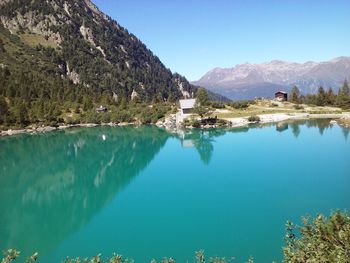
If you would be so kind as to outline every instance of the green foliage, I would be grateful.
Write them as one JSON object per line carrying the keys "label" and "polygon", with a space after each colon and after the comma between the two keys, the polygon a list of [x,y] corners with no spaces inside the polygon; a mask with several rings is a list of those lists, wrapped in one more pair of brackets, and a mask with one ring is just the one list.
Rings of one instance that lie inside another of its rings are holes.
{"label": "green foliage", "polygon": [[335,100],[336,105],[345,109],[350,109],[350,94],[348,82],[349,81],[345,80],[342,88],[340,89],[338,94]]}
{"label": "green foliage", "polygon": [[332,88],[328,89],[327,93],[323,87],[319,87],[318,92],[317,94],[308,94],[305,96],[300,96],[298,102],[294,102],[297,103],[301,103],[310,105],[325,106],[335,106],[340,107],[344,109],[349,109],[350,107],[350,101],[349,88],[347,80],[345,80],[343,86],[339,91],[337,95],[335,95]]}
{"label": "green foliage", "polygon": [[[43,23],[46,30],[57,33],[61,36],[62,42],[54,48],[41,46],[27,45],[22,33],[31,39],[40,36],[30,33],[30,29],[24,28],[19,32],[12,34],[0,24],[0,96],[8,101],[8,113],[0,116],[0,125],[21,126],[29,124],[46,124],[59,121],[60,119],[72,121],[85,118],[84,114],[89,115],[97,105],[111,106],[120,105],[122,112],[115,113],[116,117],[110,116],[111,120],[115,119],[119,120],[143,118],[146,122],[152,122],[164,115],[163,109],[151,113],[151,117],[146,120],[146,113],[135,112],[125,113],[124,110],[133,108],[128,104],[133,90],[139,94],[138,99],[133,105],[137,104],[150,103],[154,98],[154,103],[175,102],[182,96],[179,87],[180,83],[184,90],[190,93],[196,90],[186,79],[178,74],[172,74],[151,51],[132,34],[112,20],[91,16],[83,1],[81,5],[68,3],[72,16],[68,16],[64,9],[62,1],[57,1],[54,7],[52,2],[23,0],[24,1],[11,1],[1,6],[0,15],[6,19],[17,19],[17,12],[23,15],[29,12],[37,14],[31,19],[38,24],[47,15],[53,15],[58,22],[55,26],[49,23]],[[91,30],[95,42],[104,52],[98,49],[83,37],[79,30],[82,24]],[[79,82],[75,84],[68,77],[73,71],[79,75]],[[118,102],[114,101],[113,93],[118,97]],[[3,109],[4,100],[0,98],[0,103]],[[96,116],[86,116],[86,118],[96,119]],[[21,103],[25,103],[26,113]],[[68,116],[62,113],[73,113]]]}
{"label": "green foliage", "polygon": [[224,109],[225,107],[225,103],[220,101],[214,101],[210,102],[211,107],[217,109]]}
{"label": "green foliage", "polygon": [[341,92],[346,96],[350,96],[350,90],[349,85],[347,79],[345,79],[345,80],[342,87]]}
{"label": "green foliage", "polygon": [[301,105],[299,104],[295,104],[297,105],[294,105],[294,109],[298,110],[302,110],[305,108]]}
{"label": "green foliage", "polygon": [[290,101],[294,103],[299,103],[300,101],[300,97],[299,99],[300,93],[300,92],[298,88],[296,87],[298,86],[294,86],[291,91],[290,100]]}
{"label": "green foliage", "polygon": [[209,104],[208,94],[206,90],[204,89],[198,89],[197,93],[196,94],[196,101],[195,105],[193,109],[193,112],[197,114],[203,119],[203,117],[210,114],[211,110],[211,109],[208,104]]}
{"label": "green foliage", "polygon": [[290,222],[287,222],[286,229],[286,245],[283,250],[284,252],[284,258],[283,262],[287,263],[292,262],[349,262],[350,256],[350,217],[345,213],[337,211],[328,218],[320,215],[313,219],[309,217],[303,218],[303,226],[297,227]]}
{"label": "green foliage", "polygon": [[[337,211],[328,217],[319,214],[316,218],[307,217],[303,218],[303,225],[298,227],[291,222],[287,222],[286,227],[286,237],[285,235],[286,244],[283,250],[284,255],[283,262],[288,263],[311,262],[335,262],[344,263],[349,262],[350,254],[350,218],[348,214],[344,212]],[[89,259],[87,258],[83,259],[77,258],[73,259],[67,258],[61,262],[68,263],[101,263],[105,262],[114,263],[130,263],[135,262],[131,259],[123,259],[122,255],[113,254],[113,256],[104,260],[100,254]],[[10,249],[4,252],[2,263],[10,263],[20,256],[20,252],[14,249]],[[195,251],[195,263],[205,263],[206,261],[204,250]],[[220,263],[231,262],[223,258],[216,257],[209,260],[210,263]],[[27,263],[36,261],[38,257],[38,252],[27,259]],[[161,262],[168,263],[172,263],[177,262],[171,258],[164,258]],[[246,263],[252,263],[255,261],[251,256]],[[154,258],[151,263],[157,262]]]}
{"label": "green foliage", "polygon": [[316,101],[316,105],[319,106],[325,106],[327,102],[327,96],[325,91],[323,87],[321,85],[318,90],[317,98]]}
{"label": "green foliage", "polygon": [[251,105],[255,103],[254,101],[250,100],[243,100],[239,101],[236,101],[229,103],[229,106],[233,107],[235,109],[245,109],[249,107]]}
{"label": "green foliage", "polygon": [[5,121],[6,123],[7,117],[9,112],[7,103],[4,97],[2,96],[0,96],[0,124],[4,123]]}
{"label": "green foliage", "polygon": [[250,122],[260,122],[260,117],[255,115],[251,116],[248,118],[249,123]]}
{"label": "green foliage", "polygon": [[196,102],[194,109],[193,107],[193,112],[199,115],[201,118],[202,120],[207,114],[208,116],[211,112],[211,111],[210,107],[206,106],[204,106]]}
{"label": "green foliage", "polygon": [[208,93],[205,89],[201,88],[197,90],[196,97],[196,103],[199,105],[203,106],[207,106],[209,101],[208,94]]}
{"label": "green foliage", "polygon": [[9,263],[13,261],[18,257],[20,256],[20,252],[14,249],[9,249],[3,253],[3,257],[1,262],[4,263]]}
{"label": "green foliage", "polygon": [[91,110],[93,108],[93,104],[92,100],[90,96],[86,96],[86,94],[83,98],[83,110],[86,111]]}

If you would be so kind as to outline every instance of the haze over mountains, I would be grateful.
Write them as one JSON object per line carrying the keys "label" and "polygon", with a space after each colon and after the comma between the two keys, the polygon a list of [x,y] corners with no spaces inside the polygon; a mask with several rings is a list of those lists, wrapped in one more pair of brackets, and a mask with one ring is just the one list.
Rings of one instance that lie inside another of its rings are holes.
{"label": "haze over mountains", "polygon": [[316,62],[296,63],[277,60],[259,64],[251,64],[249,63],[238,65],[232,68],[215,68],[207,73],[199,80],[191,83],[202,86],[212,91],[220,94],[226,96],[231,99],[249,99],[257,97],[269,97],[273,96],[274,92],[278,90],[283,90],[290,91],[294,85],[298,86],[302,93],[316,93],[320,85],[327,89],[331,87],[335,90],[339,90],[345,79],[350,79],[350,57],[339,57],[329,61],[323,62]]}

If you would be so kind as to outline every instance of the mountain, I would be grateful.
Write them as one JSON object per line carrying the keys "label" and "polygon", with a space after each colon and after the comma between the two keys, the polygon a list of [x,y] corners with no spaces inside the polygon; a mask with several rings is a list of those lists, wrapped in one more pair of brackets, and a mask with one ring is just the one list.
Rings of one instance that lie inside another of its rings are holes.
{"label": "mountain", "polygon": [[232,68],[216,68],[208,72],[199,80],[192,83],[192,84],[205,87],[214,92],[216,92],[232,99],[248,99],[256,97],[271,97],[275,91],[280,90],[290,91],[294,85],[298,86],[302,93],[315,93],[320,86],[327,88],[331,87],[336,90],[340,88],[345,79],[350,79],[350,57],[340,57],[326,62],[317,62],[295,63],[276,60],[269,62],[258,64],[249,64],[249,63],[238,65]]}
{"label": "mountain", "polygon": [[[188,81],[177,74],[173,74],[162,63],[139,39],[102,12],[89,0],[66,1],[62,0],[0,0],[0,70],[3,78],[0,89],[0,94],[24,92],[31,99],[38,99],[41,93],[48,93],[51,97],[63,96],[75,89],[75,96],[81,97],[82,93],[90,93],[97,96],[104,94],[108,96],[122,96],[128,99],[137,95],[144,101],[150,101],[157,95],[167,99],[170,95],[174,98],[180,98],[192,92],[194,88]],[[49,81],[46,87],[39,88],[41,82]],[[26,79],[21,86],[16,86],[20,79]]]}

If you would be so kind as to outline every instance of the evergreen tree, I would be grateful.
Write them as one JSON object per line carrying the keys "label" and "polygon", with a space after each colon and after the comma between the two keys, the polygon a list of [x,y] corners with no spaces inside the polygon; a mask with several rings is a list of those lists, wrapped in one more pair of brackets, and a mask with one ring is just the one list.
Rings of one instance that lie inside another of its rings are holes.
{"label": "evergreen tree", "polygon": [[200,90],[199,88],[196,94],[197,103],[203,106],[206,106],[207,105],[209,100],[208,96],[208,92],[205,89],[201,88]]}
{"label": "evergreen tree", "polygon": [[90,96],[84,96],[83,99],[83,110],[86,111],[90,110],[94,107],[93,106],[92,100]]}
{"label": "evergreen tree", "polygon": [[0,124],[5,122],[7,116],[9,112],[7,111],[9,111],[7,103],[4,97],[2,96],[0,96]]}
{"label": "evergreen tree", "polygon": [[318,90],[318,92],[316,101],[316,105],[320,106],[324,106],[325,105],[327,100],[326,99],[326,94],[324,89],[321,85]]}
{"label": "evergreen tree", "polygon": [[199,89],[197,92],[196,97],[196,101],[194,109],[193,108],[194,113],[196,113],[203,119],[204,116],[210,113],[211,109],[208,106],[209,99],[208,98],[208,94],[206,90],[204,89]]}
{"label": "evergreen tree", "polygon": [[167,100],[168,102],[173,103],[175,102],[175,99],[173,94],[170,94]]}
{"label": "evergreen tree", "polygon": [[342,93],[346,96],[350,96],[350,90],[349,85],[347,79],[345,79],[341,90],[342,90]]}
{"label": "evergreen tree", "polygon": [[339,90],[338,95],[336,99],[336,105],[342,108],[346,109],[350,108],[350,94],[348,82],[349,81],[345,80],[343,85],[341,89]]}
{"label": "evergreen tree", "polygon": [[24,102],[20,101],[21,102],[17,102],[19,103],[15,105],[15,115],[16,123],[22,126],[28,123],[28,113],[27,108]]}
{"label": "evergreen tree", "polygon": [[0,37],[0,54],[5,52],[4,43],[3,45],[3,41]]}
{"label": "evergreen tree", "polygon": [[334,93],[332,88],[330,88],[327,93],[326,98],[326,103],[329,105],[334,105],[336,100],[336,97]]}
{"label": "evergreen tree", "polygon": [[290,101],[294,103],[299,103],[300,101],[299,95],[300,93],[299,88],[298,90],[297,86],[294,86],[291,91]]}

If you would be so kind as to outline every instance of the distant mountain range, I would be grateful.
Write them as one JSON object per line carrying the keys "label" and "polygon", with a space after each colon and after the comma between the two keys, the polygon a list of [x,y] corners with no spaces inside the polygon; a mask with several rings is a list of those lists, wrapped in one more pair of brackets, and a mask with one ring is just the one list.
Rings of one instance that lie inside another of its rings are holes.
{"label": "distant mountain range", "polygon": [[339,57],[332,60],[324,62],[316,62],[296,63],[277,60],[259,64],[251,64],[249,63],[238,65],[232,68],[215,68],[207,73],[199,80],[191,83],[203,87],[234,100],[241,99],[250,99],[256,97],[272,97],[275,91],[280,90],[290,91],[294,85],[298,86],[302,93],[316,93],[320,85],[326,88],[332,87],[334,90],[338,90],[346,79],[350,80],[350,57]]}

